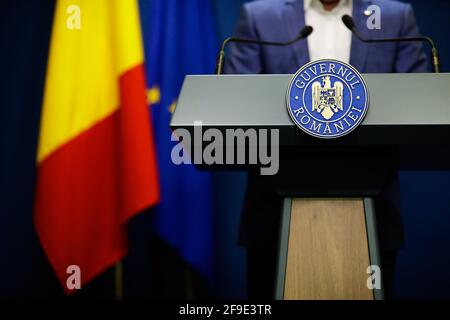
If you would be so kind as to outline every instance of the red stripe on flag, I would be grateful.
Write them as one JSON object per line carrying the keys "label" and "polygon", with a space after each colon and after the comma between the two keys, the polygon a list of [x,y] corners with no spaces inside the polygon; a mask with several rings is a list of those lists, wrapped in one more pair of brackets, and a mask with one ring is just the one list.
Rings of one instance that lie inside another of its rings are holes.
{"label": "red stripe on flag", "polygon": [[35,224],[40,241],[61,283],[66,290],[67,267],[72,264],[80,266],[82,284],[86,283],[122,258],[127,252],[126,221],[135,214],[156,203],[159,198],[157,175],[153,141],[145,94],[143,67],[140,65],[125,73],[120,79],[121,107],[115,112],[58,149],[42,161],[38,168],[35,210]]}
{"label": "red stripe on flag", "polygon": [[122,106],[121,120],[120,141],[122,157],[121,168],[122,172],[128,172],[123,177],[122,183],[123,201],[124,208],[123,213],[123,218],[126,219],[133,215],[136,211],[155,204],[159,201],[159,196],[158,171],[156,161],[156,151],[154,143],[153,130],[151,130],[151,114],[148,109],[145,84],[144,65],[139,65],[124,74],[120,79],[120,98]]}

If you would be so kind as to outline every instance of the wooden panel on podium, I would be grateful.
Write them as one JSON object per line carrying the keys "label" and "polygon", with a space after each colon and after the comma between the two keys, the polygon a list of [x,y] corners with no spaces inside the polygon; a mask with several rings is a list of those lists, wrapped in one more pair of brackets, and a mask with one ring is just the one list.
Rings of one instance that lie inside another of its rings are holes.
{"label": "wooden panel on podium", "polygon": [[284,299],[345,299],[368,300],[374,299],[373,291],[367,287],[367,279],[369,275],[365,272],[370,264],[364,209],[364,203],[362,198],[342,198],[312,199],[294,198],[292,204],[284,290]]}

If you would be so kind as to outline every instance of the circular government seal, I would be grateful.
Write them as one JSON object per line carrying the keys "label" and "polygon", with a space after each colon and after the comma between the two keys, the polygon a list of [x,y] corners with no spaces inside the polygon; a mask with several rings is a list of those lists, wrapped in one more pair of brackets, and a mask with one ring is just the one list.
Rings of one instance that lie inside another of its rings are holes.
{"label": "circular government seal", "polygon": [[368,91],[364,80],[357,70],[348,64],[335,60],[326,59],[312,62],[305,65],[295,73],[289,85],[287,93],[287,109],[292,119],[297,126],[310,135],[321,138],[335,138],[343,136],[355,129],[362,121],[367,113],[369,102]]}

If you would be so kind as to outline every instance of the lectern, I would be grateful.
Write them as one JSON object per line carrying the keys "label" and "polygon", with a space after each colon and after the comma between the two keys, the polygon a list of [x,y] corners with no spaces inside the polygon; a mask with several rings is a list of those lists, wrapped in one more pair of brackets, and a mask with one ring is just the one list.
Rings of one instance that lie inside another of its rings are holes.
{"label": "lectern", "polygon": [[[341,138],[325,140],[309,136],[293,124],[286,109],[286,91],[292,75],[250,75],[186,76],[177,106],[171,121],[171,129],[183,128],[193,132],[195,123],[201,122],[204,128],[215,128],[221,130],[242,128],[269,129],[279,130],[280,164],[278,173],[270,178],[278,193],[284,197],[280,235],[278,268],[275,299],[383,299],[383,288],[371,287],[370,266],[379,266],[376,223],[376,214],[372,199],[381,189],[390,171],[399,169],[416,170],[448,169],[450,165],[450,74],[364,74],[370,97],[369,110],[363,122],[356,130]],[[203,165],[203,169],[226,170],[229,166],[223,164]],[[330,170],[331,166],[340,170]],[[292,170],[299,167],[305,170]]]}

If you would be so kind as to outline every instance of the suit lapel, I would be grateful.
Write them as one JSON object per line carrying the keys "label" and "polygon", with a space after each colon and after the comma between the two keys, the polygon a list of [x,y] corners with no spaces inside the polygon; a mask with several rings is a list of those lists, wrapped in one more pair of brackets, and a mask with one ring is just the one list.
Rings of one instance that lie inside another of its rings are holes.
{"label": "suit lapel", "polygon": [[[284,13],[287,31],[288,31],[289,39],[292,39],[298,36],[300,31],[305,27],[305,18],[303,4],[303,0],[286,0],[285,10]],[[307,41],[303,39],[291,45],[296,59],[297,68],[299,68],[310,61],[309,52]]]}
{"label": "suit lapel", "polygon": [[[370,44],[362,42],[353,35],[352,36],[351,47],[350,60],[350,64],[356,68],[359,72],[365,72],[366,60]],[[369,0],[353,0],[353,11],[352,16],[358,30],[361,35],[366,38],[368,37],[368,30],[366,25],[367,17],[364,12],[370,4],[372,2]]]}

